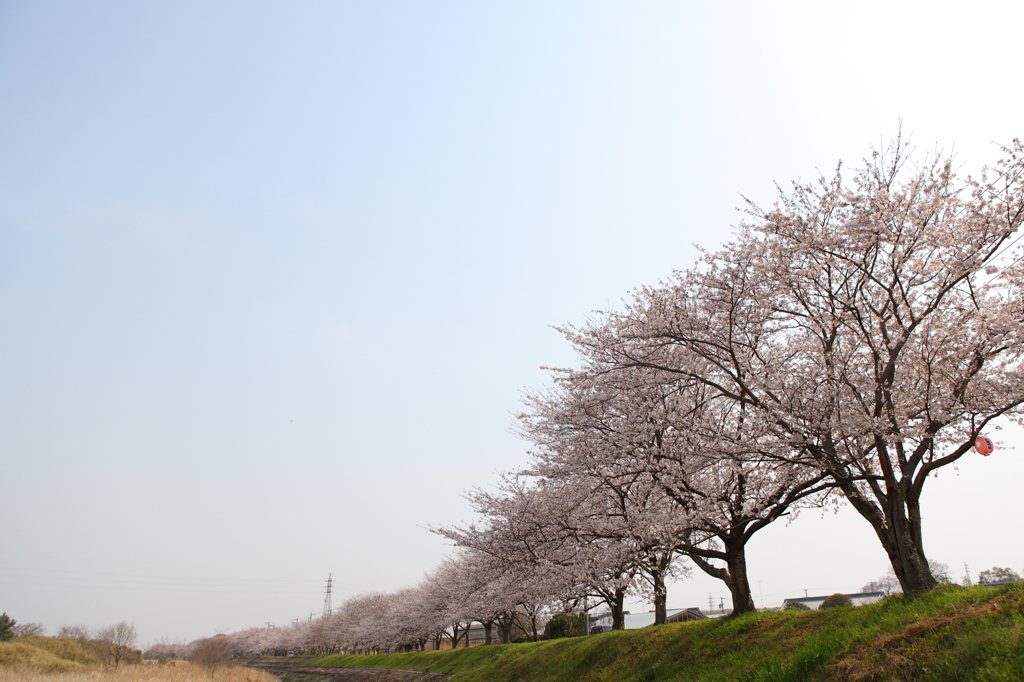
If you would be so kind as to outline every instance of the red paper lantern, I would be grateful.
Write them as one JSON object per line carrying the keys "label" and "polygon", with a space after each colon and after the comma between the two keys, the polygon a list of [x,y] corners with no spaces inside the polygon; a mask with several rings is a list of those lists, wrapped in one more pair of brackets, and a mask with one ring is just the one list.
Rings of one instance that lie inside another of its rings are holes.
{"label": "red paper lantern", "polygon": [[994,445],[992,440],[986,437],[980,436],[975,441],[974,449],[980,454],[984,456],[990,455],[994,450]]}

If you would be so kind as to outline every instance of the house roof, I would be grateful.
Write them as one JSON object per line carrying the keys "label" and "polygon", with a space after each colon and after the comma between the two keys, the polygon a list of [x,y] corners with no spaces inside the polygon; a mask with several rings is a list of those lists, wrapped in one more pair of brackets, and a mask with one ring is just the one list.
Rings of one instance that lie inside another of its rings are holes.
{"label": "house roof", "polygon": [[[784,609],[789,604],[797,603],[802,604],[812,609],[817,609],[830,595],[820,596],[797,598],[788,598],[783,601],[780,609]],[[877,591],[873,592],[847,593],[846,594],[856,606],[881,600],[885,595],[881,592]]]}
{"label": "house roof", "polygon": [[[649,611],[645,613],[630,613],[628,612],[624,614],[624,627],[628,630],[638,629],[655,624],[655,611]],[[685,611],[692,611],[700,613],[699,608],[695,607],[687,609],[667,609],[667,616],[670,617]],[[611,625],[611,615],[606,615],[593,621],[593,624],[604,624]]]}

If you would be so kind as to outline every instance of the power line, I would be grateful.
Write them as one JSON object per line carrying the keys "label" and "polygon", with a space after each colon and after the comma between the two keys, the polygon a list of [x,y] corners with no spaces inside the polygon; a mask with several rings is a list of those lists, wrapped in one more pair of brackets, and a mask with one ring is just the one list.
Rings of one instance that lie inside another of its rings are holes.
{"label": "power line", "polygon": [[[263,578],[200,578],[192,576],[154,576],[142,573],[115,573],[87,570],[63,570],[55,568],[20,568],[12,566],[0,566],[0,571],[8,571],[16,573],[28,573],[28,576],[17,576],[17,578],[36,578],[38,573],[57,573],[69,576],[80,576],[84,578],[74,578],[70,580],[97,580],[116,579],[120,582],[126,580],[161,581],[216,583],[274,583],[287,584],[293,586],[311,586],[314,581],[306,580]],[[49,576],[38,576],[45,580],[53,580]],[[92,576],[107,578],[88,578]]]}
{"label": "power line", "polygon": [[[210,577],[136,574],[91,571],[26,568],[22,567],[0,566],[0,585],[48,588],[55,588],[182,593],[255,594],[307,595],[317,590],[317,581],[274,578]],[[368,589],[366,585],[354,583],[344,583],[345,590]],[[329,575],[331,596],[339,584],[333,581],[333,575]],[[332,604],[326,601],[325,608],[332,608]]]}
{"label": "power line", "polygon": [[109,584],[54,582],[31,582],[23,580],[7,580],[0,578],[0,584],[35,587],[60,588],[114,590],[185,593],[245,594],[309,594],[310,590],[251,589],[251,586],[239,586],[248,589],[229,589],[222,587],[214,587],[210,589],[203,589],[201,585],[189,590],[187,586],[156,586],[140,584]]}

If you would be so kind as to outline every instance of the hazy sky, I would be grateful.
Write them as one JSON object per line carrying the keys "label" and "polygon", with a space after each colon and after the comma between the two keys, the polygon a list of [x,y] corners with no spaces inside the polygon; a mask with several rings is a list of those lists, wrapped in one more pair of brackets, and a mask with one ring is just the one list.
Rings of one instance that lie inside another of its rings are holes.
{"label": "hazy sky", "polygon": [[[1024,8],[1019,2],[541,2],[489,3],[419,2],[6,2],[0,11],[0,611],[47,626],[135,621],[144,643],[195,637],[320,614],[328,572],[336,577],[335,604],[363,591],[392,591],[415,583],[451,549],[424,528],[472,518],[462,493],[526,462],[526,445],[508,432],[522,389],[546,384],[541,366],[573,363],[570,347],[550,325],[573,323],[692,262],[696,244],[712,248],[728,238],[743,196],[770,205],[775,185],[855,162],[904,124],[921,152],[943,146],[971,169],[998,159],[997,143],[1023,134],[1019,34]],[[1022,570],[1024,436],[1006,430],[993,457],[970,456],[926,487],[924,523],[928,555],[951,565],[955,577],[996,565]],[[837,515],[812,513],[759,534],[748,551],[755,602],[855,590],[888,567],[869,525],[847,509]],[[728,594],[720,582],[696,576],[670,588],[669,607],[703,606]]]}

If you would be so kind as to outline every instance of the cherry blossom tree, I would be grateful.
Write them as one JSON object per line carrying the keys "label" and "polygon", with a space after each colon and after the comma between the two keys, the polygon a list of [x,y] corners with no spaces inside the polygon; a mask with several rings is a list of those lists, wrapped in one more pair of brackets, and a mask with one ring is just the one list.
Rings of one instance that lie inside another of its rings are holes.
{"label": "cherry blossom tree", "polygon": [[534,631],[540,614],[553,601],[575,602],[591,596],[607,601],[621,629],[624,597],[637,570],[635,552],[616,538],[581,532],[580,519],[590,516],[592,520],[601,516],[592,512],[595,500],[588,488],[561,482],[541,480],[531,485],[529,475],[506,476],[495,495],[478,490],[468,496],[484,523],[463,528],[441,528],[434,531],[449,538],[457,545],[494,558],[498,579],[506,583],[505,594],[515,595],[516,610],[505,610],[516,620],[529,619],[523,630]]}
{"label": "cherry blossom tree", "polygon": [[825,474],[805,466],[771,460],[764,455],[781,447],[773,434],[763,432],[733,401],[719,399],[703,385],[671,372],[640,366],[603,347],[603,326],[595,324],[587,335],[569,333],[585,361],[583,369],[559,371],[553,391],[527,398],[532,411],[522,415],[522,433],[538,446],[533,473],[544,477],[599,480],[610,493],[612,511],[605,515],[618,521],[611,531],[637,547],[641,570],[654,598],[657,622],[665,622],[665,580],[675,553],[687,554],[700,569],[725,582],[732,594],[735,613],[754,609],[746,568],[745,548],[753,534],[797,506],[820,504],[832,485]]}
{"label": "cherry blossom tree", "polygon": [[468,622],[480,622],[485,632],[485,644],[493,644],[495,637],[495,627],[497,627],[503,644],[510,641],[512,626],[516,624],[516,614],[522,610],[520,602],[524,601],[520,593],[519,584],[522,579],[522,567],[513,566],[510,562],[473,549],[463,549],[457,557],[457,570],[453,578],[457,599],[457,609]]}
{"label": "cherry blossom tree", "polygon": [[[274,649],[273,638],[276,628],[264,627],[252,627],[231,634],[232,647],[236,655],[247,656],[253,656],[265,654]],[[150,657],[171,657],[158,655]]]}
{"label": "cherry blossom tree", "polygon": [[433,614],[435,619],[435,632],[448,639],[451,648],[458,648],[461,642],[468,647],[468,637],[474,614],[469,614],[468,600],[475,586],[468,580],[466,561],[457,557],[446,557],[425,581],[423,588],[430,600],[427,610]]}
{"label": "cherry blossom tree", "polygon": [[625,312],[575,334],[590,351],[613,359],[617,364],[660,369],[704,385],[714,395],[744,408],[744,419],[788,445],[768,454],[781,461],[813,467],[829,475],[853,507],[872,525],[905,592],[917,593],[937,584],[929,569],[922,542],[920,501],[928,475],[968,454],[980,433],[1004,417],[1017,417],[1024,397],[1024,381],[1020,369],[1024,322],[1024,266],[1014,239],[1024,217],[1024,147],[1016,140],[996,168],[984,171],[980,179],[957,180],[950,159],[935,155],[916,168],[906,163],[906,147],[898,140],[886,152],[873,155],[848,183],[840,168],[833,178],[796,186],[771,210],[752,208],[735,241],[718,252],[706,254],[699,267],[677,274],[668,284],[639,291]]}

